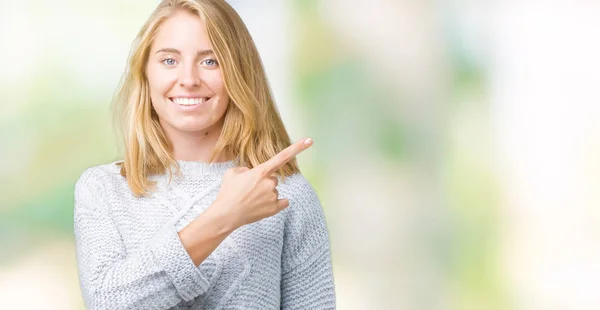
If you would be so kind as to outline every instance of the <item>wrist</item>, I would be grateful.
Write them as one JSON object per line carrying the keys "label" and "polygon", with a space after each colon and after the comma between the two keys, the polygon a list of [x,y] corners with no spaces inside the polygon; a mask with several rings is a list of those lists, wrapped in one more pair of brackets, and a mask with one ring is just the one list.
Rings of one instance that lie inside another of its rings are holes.
{"label": "wrist", "polygon": [[214,226],[220,234],[224,234],[227,235],[231,233],[240,226],[237,223],[234,216],[228,212],[228,208],[219,201],[217,200],[204,211],[210,219],[210,221],[216,226]]}

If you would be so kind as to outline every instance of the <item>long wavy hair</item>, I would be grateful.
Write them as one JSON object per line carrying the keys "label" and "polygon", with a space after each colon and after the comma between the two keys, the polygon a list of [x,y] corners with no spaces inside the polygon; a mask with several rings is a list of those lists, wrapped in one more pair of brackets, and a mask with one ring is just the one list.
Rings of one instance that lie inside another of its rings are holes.
{"label": "long wavy hair", "polygon": [[[223,0],[163,0],[154,11],[141,29],[133,42],[126,69],[113,100],[114,114],[124,157],[123,161],[116,163],[121,166],[120,174],[125,177],[132,192],[137,196],[146,196],[156,183],[150,180],[148,176],[169,172],[169,181],[173,175],[171,166],[176,166],[176,174],[182,174],[172,154],[172,146],[159,123],[158,116],[152,107],[149,86],[145,70],[151,46],[161,24],[179,10],[184,10],[198,16],[203,22],[222,72],[225,88],[229,95],[230,102],[224,117],[224,126],[209,161],[211,162],[222,154],[227,158],[234,158],[237,166],[254,167],[266,161],[291,144],[290,139],[275,105],[260,57],[253,40],[241,18],[233,8]],[[275,173],[283,178],[300,172],[297,162],[293,159]]]}

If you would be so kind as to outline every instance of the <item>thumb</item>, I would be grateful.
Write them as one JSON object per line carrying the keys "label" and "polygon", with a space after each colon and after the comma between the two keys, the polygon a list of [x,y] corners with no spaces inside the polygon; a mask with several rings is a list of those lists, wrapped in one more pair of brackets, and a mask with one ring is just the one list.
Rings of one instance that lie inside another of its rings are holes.
{"label": "thumb", "polygon": [[277,202],[277,206],[279,210],[282,210],[288,207],[289,205],[289,200],[287,199],[279,199]]}

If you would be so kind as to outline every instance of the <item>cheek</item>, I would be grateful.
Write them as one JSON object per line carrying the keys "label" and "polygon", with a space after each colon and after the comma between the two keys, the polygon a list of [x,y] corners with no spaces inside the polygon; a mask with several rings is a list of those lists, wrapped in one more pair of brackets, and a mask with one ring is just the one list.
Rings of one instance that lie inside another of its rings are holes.
{"label": "cheek", "polygon": [[215,72],[215,74],[211,75],[209,79],[206,81],[212,91],[216,93],[221,97],[223,97],[227,96],[227,94],[225,90],[225,86],[220,72]]}
{"label": "cheek", "polygon": [[167,72],[160,72],[157,70],[149,70],[147,74],[148,83],[150,88],[150,91],[153,96],[163,96],[170,87],[172,80],[171,73]]}

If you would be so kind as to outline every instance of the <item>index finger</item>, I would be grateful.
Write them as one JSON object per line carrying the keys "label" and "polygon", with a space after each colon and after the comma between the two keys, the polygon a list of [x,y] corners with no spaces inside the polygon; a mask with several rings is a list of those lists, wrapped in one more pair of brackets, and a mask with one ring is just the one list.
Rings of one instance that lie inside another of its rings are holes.
{"label": "index finger", "polygon": [[272,157],[272,158],[257,166],[257,168],[262,170],[267,175],[271,175],[277,170],[282,167],[291,160],[297,155],[308,148],[312,145],[312,138],[306,138],[300,140],[286,148],[279,153]]}

